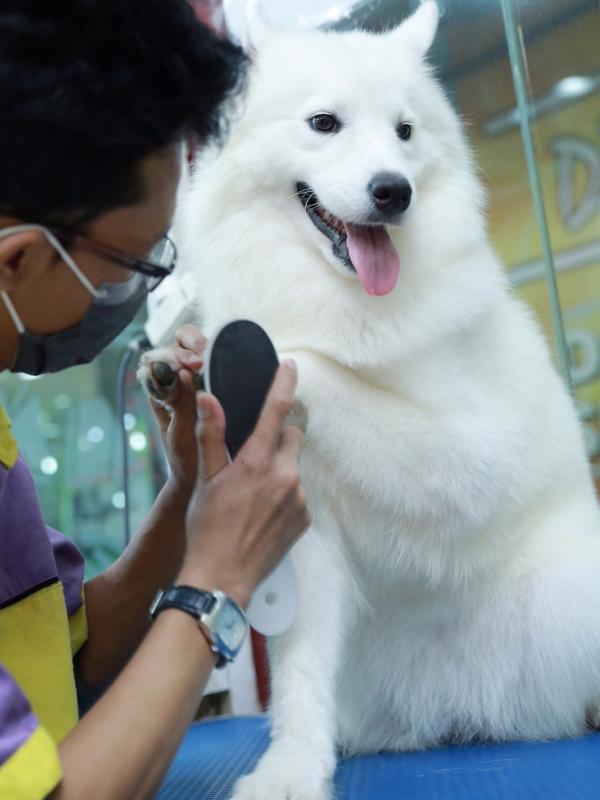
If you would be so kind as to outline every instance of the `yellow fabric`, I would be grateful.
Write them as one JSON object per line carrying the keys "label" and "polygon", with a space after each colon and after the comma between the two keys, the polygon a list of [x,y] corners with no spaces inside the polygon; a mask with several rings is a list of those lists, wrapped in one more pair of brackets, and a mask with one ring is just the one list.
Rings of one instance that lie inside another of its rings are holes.
{"label": "yellow fabric", "polygon": [[18,456],[18,448],[15,440],[11,432],[11,424],[2,406],[0,404],[0,464],[9,469],[13,467],[17,460]]}
{"label": "yellow fabric", "polygon": [[71,649],[72,656],[75,656],[87,639],[88,632],[86,610],[83,604],[76,612],[69,617],[69,626]]}
{"label": "yellow fabric", "polygon": [[60,742],[70,731],[79,719],[72,662],[71,640],[62,584],[58,581],[0,610],[0,661],[12,675],[29,701],[36,716],[55,742]]}
{"label": "yellow fabric", "polygon": [[5,800],[43,800],[60,782],[62,775],[61,767],[56,747],[48,733],[42,728],[38,727],[25,743],[9,757],[0,768],[0,799]]}

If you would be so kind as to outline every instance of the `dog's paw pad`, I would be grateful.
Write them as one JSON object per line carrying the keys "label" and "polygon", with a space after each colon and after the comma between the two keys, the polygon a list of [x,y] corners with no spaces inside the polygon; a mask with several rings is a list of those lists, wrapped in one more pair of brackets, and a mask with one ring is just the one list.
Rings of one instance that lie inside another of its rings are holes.
{"label": "dog's paw pad", "polygon": [[170,365],[162,361],[156,361],[151,363],[151,371],[154,378],[163,390],[167,390],[172,387],[177,377],[177,373],[172,369]]}
{"label": "dog's paw pad", "polygon": [[137,372],[138,380],[152,398],[162,404],[168,406],[176,391],[177,385],[177,371],[180,366],[168,348],[153,350],[143,354]]}

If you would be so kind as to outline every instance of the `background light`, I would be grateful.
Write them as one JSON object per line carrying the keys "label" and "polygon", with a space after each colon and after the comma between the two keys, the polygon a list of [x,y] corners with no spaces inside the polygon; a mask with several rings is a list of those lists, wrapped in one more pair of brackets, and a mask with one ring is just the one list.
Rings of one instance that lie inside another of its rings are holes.
{"label": "background light", "polygon": [[58,470],[59,463],[54,457],[50,456],[46,456],[40,460],[40,468],[43,474],[48,475],[54,475]]}
{"label": "background light", "polygon": [[137,452],[141,452],[146,448],[147,444],[147,438],[143,433],[139,431],[134,431],[129,437],[129,442],[132,449]]}
{"label": "background light", "polygon": [[104,440],[105,434],[103,429],[98,426],[92,426],[87,432],[87,437],[90,442],[94,444],[100,443]]}
{"label": "background light", "polygon": [[71,398],[66,394],[62,393],[55,396],[54,403],[55,407],[59,410],[65,410],[69,408],[72,403]]}
{"label": "background light", "polygon": [[123,416],[123,420],[126,431],[130,431],[134,429],[137,421],[136,417],[130,413],[125,413]]}
{"label": "background light", "polygon": [[124,509],[125,505],[125,496],[124,492],[120,491],[116,491],[112,496],[111,500],[113,507],[120,510]]}

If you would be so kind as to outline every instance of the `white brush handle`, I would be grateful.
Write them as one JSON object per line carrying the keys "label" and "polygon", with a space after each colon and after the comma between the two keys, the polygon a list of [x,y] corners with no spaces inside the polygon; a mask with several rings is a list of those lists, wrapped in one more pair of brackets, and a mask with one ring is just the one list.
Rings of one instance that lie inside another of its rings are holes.
{"label": "white brush handle", "polygon": [[291,625],[295,617],[298,606],[298,591],[296,578],[291,558],[289,554],[269,577],[265,579],[257,588],[247,611],[247,617],[250,625],[257,631],[266,636],[275,636],[284,633]]}

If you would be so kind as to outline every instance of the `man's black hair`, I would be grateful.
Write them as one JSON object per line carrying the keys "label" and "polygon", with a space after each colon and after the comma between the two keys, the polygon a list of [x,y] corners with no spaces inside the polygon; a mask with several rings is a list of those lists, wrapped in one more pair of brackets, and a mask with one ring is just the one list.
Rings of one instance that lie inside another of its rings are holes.
{"label": "man's black hair", "polygon": [[110,209],[140,201],[144,193],[139,168],[141,159],[189,135],[202,142],[219,137],[223,130],[223,102],[242,87],[246,61],[241,51],[200,24],[186,0],[0,0],[0,212],[32,222],[63,222],[89,220]]}

